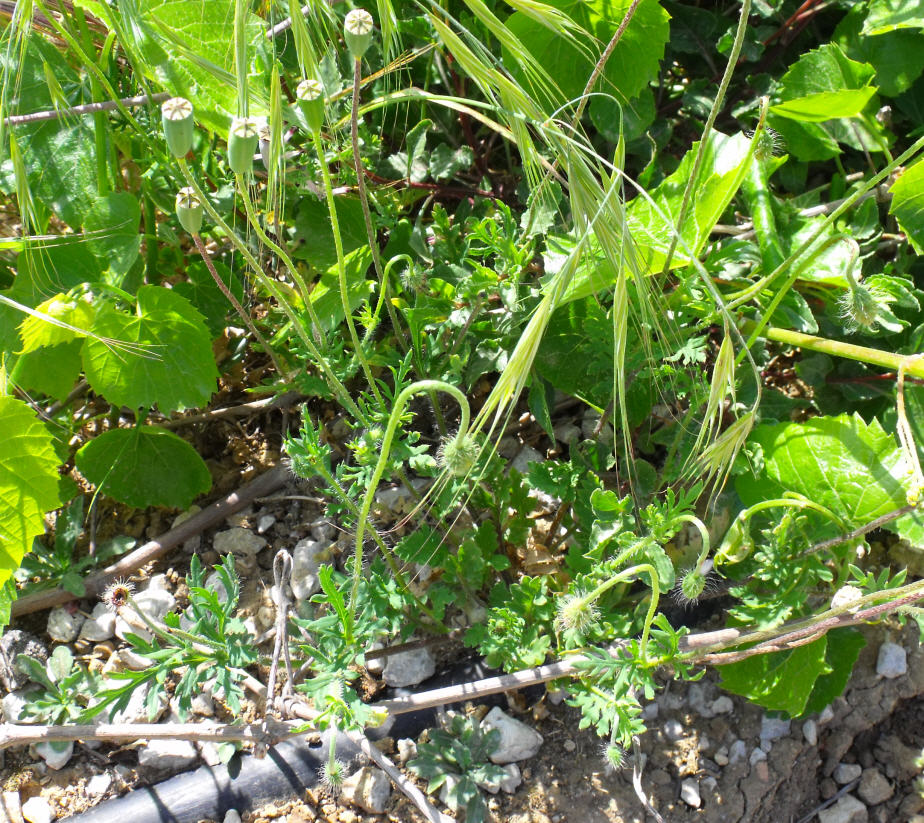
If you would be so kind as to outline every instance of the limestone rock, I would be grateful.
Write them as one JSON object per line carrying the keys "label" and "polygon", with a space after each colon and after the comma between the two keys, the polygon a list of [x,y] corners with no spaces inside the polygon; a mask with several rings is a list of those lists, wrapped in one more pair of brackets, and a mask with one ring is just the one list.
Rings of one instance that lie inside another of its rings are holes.
{"label": "limestone rock", "polygon": [[374,814],[380,814],[384,812],[391,794],[391,784],[389,778],[378,768],[370,766],[365,766],[344,780],[342,788],[342,795],[349,802],[361,809]]}
{"label": "limestone rock", "polygon": [[428,648],[424,647],[396,653],[387,657],[383,673],[383,678],[388,685],[395,687],[403,687],[416,685],[430,677],[435,673],[436,665],[435,659]]}
{"label": "limestone rock", "polygon": [[832,806],[827,809],[818,812],[818,823],[867,823],[869,818],[868,811],[863,803],[851,795],[847,794],[843,796]]}
{"label": "limestone rock", "polygon": [[485,731],[496,728],[500,733],[500,738],[498,746],[494,753],[490,755],[490,761],[501,765],[515,762],[531,758],[537,753],[543,742],[543,737],[535,730],[505,713],[499,707],[493,707],[482,721],[482,726]]}
{"label": "limestone rock", "polygon": [[69,643],[76,638],[85,618],[78,612],[72,612],[64,606],[59,606],[50,611],[47,622],[46,631],[53,641],[60,643]]}

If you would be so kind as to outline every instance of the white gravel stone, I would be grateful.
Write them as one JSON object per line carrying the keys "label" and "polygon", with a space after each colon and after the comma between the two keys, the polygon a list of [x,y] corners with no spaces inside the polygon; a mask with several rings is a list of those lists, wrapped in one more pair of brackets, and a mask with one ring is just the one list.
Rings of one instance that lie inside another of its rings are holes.
{"label": "white gravel stone", "polygon": [[73,741],[44,741],[34,744],[33,748],[37,756],[41,757],[49,768],[56,771],[62,769],[69,761],[73,754],[74,746]]}
{"label": "white gravel stone", "polygon": [[820,726],[826,723],[831,721],[834,717],[834,712],[831,706],[829,704],[820,712],[817,721]]}
{"label": "white gravel stone", "polygon": [[424,647],[396,653],[387,657],[383,673],[383,678],[388,685],[395,687],[403,687],[416,685],[430,677],[435,673],[436,665],[435,659],[428,648]]}
{"label": "white gravel stone", "polygon": [[76,638],[84,620],[83,616],[77,612],[71,613],[65,606],[53,608],[49,614],[46,629],[52,640],[59,643],[69,643]]}
{"label": "white gravel stone", "polygon": [[726,766],[729,762],[729,752],[728,747],[723,745],[716,752],[714,756],[715,762],[720,766]]}
{"label": "white gravel stone", "polygon": [[138,753],[138,766],[159,771],[177,771],[192,765],[198,760],[198,752],[192,742],[183,740],[158,739],[149,741]]}
{"label": "white gravel stone", "polygon": [[398,755],[398,760],[402,765],[417,757],[417,746],[415,740],[408,738],[401,738],[396,743]]}
{"label": "white gravel stone", "polygon": [[90,617],[81,626],[79,637],[89,642],[102,642],[114,636],[116,616],[105,603],[97,603],[94,607]]}
{"label": "white gravel stone", "polygon": [[216,534],[213,539],[213,549],[221,555],[232,554],[237,558],[253,557],[267,545],[267,540],[242,527],[236,527]]}
{"label": "white gravel stone", "polygon": [[655,701],[651,701],[651,702],[644,704],[642,708],[642,718],[648,721],[652,721],[658,718],[660,709],[659,704]]}
{"label": "white gravel stone", "polygon": [[563,689],[555,689],[553,690],[547,690],[546,696],[549,703],[556,706],[561,704],[567,696],[567,692]]}
{"label": "white gravel stone", "polygon": [[30,686],[30,687],[13,691],[5,695],[0,702],[5,720],[10,723],[26,724],[37,722],[33,719],[22,716],[26,705],[39,689]]}
{"label": "white gravel stone", "polygon": [[751,752],[749,758],[749,764],[753,766],[762,761],[767,761],[767,753],[759,747],[755,747]]}
{"label": "white gravel stone", "polygon": [[681,788],[681,798],[688,806],[699,809],[702,804],[702,799],[700,793],[699,782],[691,777],[682,781]]}
{"label": "white gravel stone", "polygon": [[50,823],[54,818],[51,807],[47,800],[39,796],[31,798],[23,803],[21,807],[23,818],[30,823]]}
{"label": "white gravel stone", "polygon": [[241,817],[238,811],[234,809],[229,809],[225,815],[222,823],[241,823]]}
{"label": "white gravel stone", "polygon": [[482,728],[486,731],[493,729],[500,731],[500,739],[498,747],[490,757],[491,762],[502,765],[531,758],[537,753],[543,742],[543,737],[537,731],[503,712],[500,708],[494,706],[482,721]]}
{"label": "white gravel stone", "polygon": [[734,710],[734,704],[731,698],[726,695],[721,695],[712,702],[711,709],[715,715],[730,713]]}
{"label": "white gravel stone", "polygon": [[102,773],[89,779],[85,786],[85,790],[88,796],[93,797],[97,797],[106,793],[111,785],[112,781],[112,777],[107,773]]}
{"label": "white gravel stone", "polygon": [[377,506],[387,511],[397,515],[407,514],[412,510],[416,502],[414,497],[410,490],[403,485],[380,488],[376,493],[375,500]]}
{"label": "white gravel stone", "polygon": [[677,720],[672,718],[666,721],[663,726],[664,733],[668,740],[675,742],[681,739],[684,735],[684,729],[682,724]]}
{"label": "white gravel stone", "polygon": [[817,733],[817,724],[815,720],[809,719],[804,722],[802,728],[803,735],[809,746],[813,746],[817,745],[818,738]]}
{"label": "white gravel stone", "polygon": [[887,778],[877,768],[868,768],[863,770],[860,783],[857,790],[860,797],[866,804],[874,806],[889,800],[894,795],[894,788]]}
{"label": "white gravel stone", "polygon": [[297,600],[306,600],[321,589],[318,572],[321,565],[330,562],[332,556],[330,543],[306,538],[297,543],[293,550],[293,564],[291,582],[292,591]]}
{"label": "white gravel stone", "polygon": [[318,541],[330,541],[335,537],[336,529],[332,523],[325,519],[320,519],[313,522],[310,527],[310,532],[313,538]]}
{"label": "white gravel stone", "polygon": [[372,814],[380,814],[384,812],[391,794],[391,782],[384,772],[376,767],[365,766],[344,780],[342,788],[342,796],[350,803]]}
{"label": "white gravel stone", "polygon": [[700,683],[690,683],[687,693],[687,703],[690,709],[698,714],[702,717],[707,719],[713,717],[715,713],[710,702],[707,699],[707,694],[704,685]]}
{"label": "white gravel stone", "polygon": [[503,792],[509,794],[513,794],[522,783],[522,776],[519,768],[516,763],[511,763],[504,766],[504,770],[507,772],[507,777],[500,781],[500,787]]}
{"label": "white gravel stone", "polygon": [[868,811],[863,803],[848,793],[841,797],[833,806],[818,812],[818,823],[867,823],[869,818]]}
{"label": "white gravel stone", "polygon": [[747,746],[743,740],[738,739],[733,742],[729,749],[729,763],[733,765],[744,760],[747,754]]}
{"label": "white gravel stone", "polygon": [[[134,597],[134,603],[152,622],[162,622],[164,617],[175,607],[176,602],[174,596],[168,591],[156,587],[147,589]],[[115,633],[119,638],[124,640],[127,633],[133,633],[147,640],[151,639],[151,632],[144,627],[144,621],[130,608],[123,608],[116,620]]]}
{"label": "white gravel stone", "polygon": [[582,433],[580,428],[572,422],[569,421],[558,425],[554,429],[554,434],[557,441],[566,444],[570,444],[578,441],[581,437]]}
{"label": "white gravel stone", "polygon": [[835,769],[833,775],[834,780],[840,785],[845,785],[861,777],[863,769],[859,764],[840,763]]}
{"label": "white gravel stone", "polygon": [[270,514],[260,516],[257,525],[257,532],[259,536],[267,532],[276,522],[276,516]]}
{"label": "white gravel stone", "polygon": [[876,671],[880,677],[894,679],[907,673],[907,654],[905,649],[901,646],[891,642],[886,642],[880,646],[877,660]]}
{"label": "white gravel stone", "polygon": [[531,463],[542,463],[546,460],[537,450],[525,444],[511,463],[511,467],[524,475],[528,474]]}
{"label": "white gravel stone", "polygon": [[22,823],[21,799],[18,791],[4,791],[0,797],[0,820],[4,823]]}
{"label": "white gravel stone", "polygon": [[762,719],[760,733],[759,737],[761,741],[774,741],[790,734],[791,728],[791,720],[764,716]]}
{"label": "white gravel stone", "polygon": [[[168,707],[166,695],[161,694],[153,718],[149,718],[148,712],[145,704],[150,687],[150,683],[144,683],[132,691],[129,701],[124,709],[115,713],[110,721],[105,719],[105,710],[98,717],[104,718],[104,722],[110,722],[114,724],[140,723],[155,722],[161,718]],[[105,680],[102,688],[110,688],[123,685],[125,681],[121,680]]]}

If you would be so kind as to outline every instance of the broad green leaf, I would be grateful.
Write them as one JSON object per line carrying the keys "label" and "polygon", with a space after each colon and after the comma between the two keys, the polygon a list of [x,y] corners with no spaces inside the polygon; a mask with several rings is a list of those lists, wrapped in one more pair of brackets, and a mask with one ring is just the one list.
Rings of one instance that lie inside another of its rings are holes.
{"label": "broad green leaf", "polygon": [[825,659],[830,671],[819,676],[815,682],[814,688],[804,710],[805,715],[821,711],[843,693],[860,652],[866,644],[865,638],[858,630],[851,628],[840,628],[827,633],[827,646]]}
{"label": "broad green leaf", "polygon": [[867,14],[862,31],[864,35],[878,35],[904,28],[924,28],[924,0],[870,0]]}
{"label": "broad green leaf", "polygon": [[124,276],[138,258],[141,242],[139,227],[141,211],[136,197],[127,192],[113,192],[96,200],[84,219],[84,230],[88,237],[89,248],[102,262],[112,284],[120,285]]}
{"label": "broad green leaf", "polygon": [[[834,417],[815,417],[803,423],[789,423],[757,426],[748,441],[763,448],[764,476],[771,481],[770,493],[776,494],[778,488],[800,494],[828,508],[852,528],[866,523],[907,503],[904,483],[908,477],[906,462],[892,435],[888,434],[875,419],[868,425],[858,414]],[[741,483],[738,490],[747,503],[758,502],[752,499],[760,487],[760,480],[755,484]]]}
{"label": "broad green leaf", "polygon": [[822,637],[812,643],[787,651],[752,656],[739,662],[717,667],[722,679],[720,684],[726,691],[744,696],[749,700],[770,710],[785,712],[794,718],[803,714],[810,695],[819,676],[830,673],[833,669],[825,660],[827,637]]}
{"label": "broad green leaf", "polygon": [[129,505],[143,508],[152,505],[186,509],[196,496],[210,490],[211,477],[203,460],[190,445],[170,431],[152,426],[139,426],[131,429],[116,429],[105,432],[87,443],[76,454],[76,466],[87,480],[97,486],[100,492]]}
{"label": "broad green leaf", "polygon": [[[827,101],[847,110],[856,105],[857,99],[851,100],[849,92],[859,92],[870,95],[866,103],[868,110],[876,107],[875,87],[870,86],[876,71],[870,65],[849,59],[837,44],[828,43],[815,50],[803,54],[781,79],[768,120],[769,124],[781,134],[787,151],[802,160],[820,160],[834,157],[840,152],[839,143],[856,145],[858,129],[866,150],[882,150],[878,140],[884,139],[882,132],[870,133],[870,124],[856,120],[847,122],[835,111],[825,123],[801,122],[776,113],[776,107],[793,103],[798,111],[819,110],[813,102],[816,95],[830,94],[835,96]],[[825,98],[818,98],[818,102],[824,102]]]}
{"label": "broad green leaf", "polygon": [[[123,16],[122,31],[131,41],[129,45],[146,75],[173,94],[188,98],[193,104],[197,122],[224,137],[232,115],[237,115],[237,84],[234,77],[234,18],[235,0],[124,0],[118,4]],[[265,24],[257,15],[247,14],[245,38],[252,48],[260,46]],[[255,116],[266,113],[265,94],[260,95],[257,83],[250,80],[251,103],[250,114]]]}
{"label": "broad green leaf", "polygon": [[[26,169],[31,195],[73,228],[78,230],[96,195],[96,167],[93,148],[94,142],[91,117],[84,116],[15,127],[15,138]],[[84,86],[78,76],[51,42],[36,36],[29,36],[22,56],[17,49],[0,49],[0,64],[17,82],[9,84],[10,94],[5,114],[24,114],[56,107],[45,77],[45,63],[62,87],[71,93],[69,100],[73,105],[91,102],[79,92]],[[16,190],[7,136],[0,150],[3,162],[0,166],[0,188],[9,193]]]}
{"label": "broad green leaf", "polygon": [[[340,293],[339,277],[336,266],[332,266],[320,279],[311,292],[311,300],[322,326],[329,331],[334,329],[344,320],[342,301]],[[374,282],[365,278],[365,274],[372,262],[372,253],[367,245],[356,249],[347,255],[344,263],[347,286],[348,304],[352,311],[365,301],[375,286]]]}
{"label": "broad green leaf", "polygon": [[202,316],[185,298],[169,289],[153,286],[143,286],[138,290],[136,313],[130,314],[106,305],[101,309],[94,326],[95,333],[109,340],[132,344],[132,348],[92,338],[85,339],[82,355],[87,381],[114,406],[127,406],[134,409],[156,406],[165,414],[177,409],[205,405],[215,388],[218,375],[211,349],[211,338]]}
{"label": "broad green leaf", "polygon": [[[678,245],[672,257],[671,269],[685,266],[691,261],[687,249],[694,255],[698,255],[716,224],[738,190],[745,175],[750,158],[750,141],[742,134],[730,136],[715,131],[710,134],[702,164],[695,180],[689,215],[680,230],[685,245]],[[627,219],[639,264],[650,272],[658,272],[664,264],[686,189],[691,185],[691,176],[699,144],[697,142],[684,157],[676,171],[649,193],[654,205],[641,195],[632,200],[627,209]],[[616,281],[615,272],[602,252],[594,253],[592,249],[584,258],[565,295],[564,301],[577,299],[612,286]]]}
{"label": "broad green leaf", "polygon": [[[336,265],[337,259],[329,212],[325,201],[310,197],[304,197],[299,204],[295,222],[295,240],[297,244],[293,256],[307,261],[314,268],[325,271]],[[337,217],[342,237],[344,254],[348,254],[358,248],[367,245],[367,237],[361,204],[357,198],[338,196],[335,200]]]}
{"label": "broad green leaf", "polygon": [[876,71],[875,82],[883,95],[894,97],[908,90],[924,70],[924,50],[921,46],[921,33],[912,28],[898,29],[872,36],[863,32],[865,10],[861,3],[852,8],[838,25],[831,39],[843,49],[849,58],[872,65]]}
{"label": "broad green leaf", "polygon": [[[184,270],[188,280],[174,284],[173,291],[185,297],[205,318],[212,335],[216,337],[220,335],[226,324],[226,319],[233,308],[214,280],[205,264],[200,260],[187,265]],[[247,305],[243,285],[239,277],[220,261],[216,260],[213,264],[219,276],[231,292],[243,305]]]}
{"label": "broad green leaf", "polygon": [[[592,36],[580,36],[578,46],[562,33],[539,25],[525,12],[516,12],[508,18],[506,26],[558,85],[558,89],[538,88],[536,83],[527,77],[514,56],[504,49],[504,62],[515,78],[526,86],[551,111],[581,95],[603,49],[613,36],[631,5],[631,0],[547,0],[548,5],[560,10]],[[655,0],[642,0],[624,33],[609,58],[595,91],[615,96],[621,103],[633,98],[655,78],[669,35],[669,17]]]}
{"label": "broad green leaf", "polygon": [[18,356],[11,378],[15,385],[57,399],[63,400],[73,388],[82,370],[80,351],[81,342],[73,340]]}
{"label": "broad green leaf", "polygon": [[924,254],[924,160],[920,160],[903,171],[891,188],[892,200],[889,210],[897,219],[900,227],[906,234],[909,241],[917,254]]}
{"label": "broad green leaf", "polygon": [[832,119],[857,116],[876,92],[876,87],[868,86],[861,89],[849,89],[838,91],[816,93],[793,99],[774,105],[769,110],[775,114],[793,120],[809,122],[822,122]]}
{"label": "broad green leaf", "polygon": [[435,180],[444,181],[449,179],[458,172],[469,168],[474,160],[473,152],[467,145],[454,149],[447,145],[440,143],[429,156],[429,173]]}
{"label": "broad green leaf", "polygon": [[3,442],[0,451],[0,584],[5,583],[19,567],[26,552],[31,549],[33,539],[45,532],[44,515],[61,504],[59,493],[58,457],[55,452],[53,439],[44,423],[37,419],[28,405],[12,397],[0,397],[0,430],[3,434]]}
{"label": "broad green leaf", "polygon": [[96,312],[95,308],[86,297],[69,297],[64,294],[58,294],[35,307],[36,311],[63,324],[58,325],[38,316],[27,315],[20,326],[20,335],[23,342],[22,353],[28,353],[43,347],[54,346],[81,338],[92,326]]}

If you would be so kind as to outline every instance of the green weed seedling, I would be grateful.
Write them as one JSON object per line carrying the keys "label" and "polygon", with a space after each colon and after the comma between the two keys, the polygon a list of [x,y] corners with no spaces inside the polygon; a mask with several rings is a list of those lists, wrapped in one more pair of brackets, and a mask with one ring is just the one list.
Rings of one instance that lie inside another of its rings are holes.
{"label": "green weed seedling", "polygon": [[495,784],[507,777],[506,770],[488,760],[499,744],[500,733],[495,729],[484,731],[479,720],[475,716],[451,713],[444,720],[443,727],[429,730],[427,742],[417,744],[417,757],[408,763],[409,770],[428,781],[427,790],[431,794],[446,786],[446,804],[454,811],[463,811],[466,823],[483,823],[488,809],[479,784]]}

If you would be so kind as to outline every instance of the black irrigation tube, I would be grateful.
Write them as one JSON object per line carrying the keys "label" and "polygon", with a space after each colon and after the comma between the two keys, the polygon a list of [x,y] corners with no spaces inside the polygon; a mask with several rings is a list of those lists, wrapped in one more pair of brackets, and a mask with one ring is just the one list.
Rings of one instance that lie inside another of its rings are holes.
{"label": "black irrigation tube", "polygon": [[[319,743],[312,744],[301,738],[285,741],[270,748],[262,759],[250,754],[238,754],[225,766],[205,766],[175,776],[153,786],[135,788],[123,796],[102,802],[89,811],[65,818],[72,823],[194,823],[204,819],[221,820],[233,808],[242,814],[268,802],[283,802],[303,795],[305,790],[319,783],[318,771],[328,758],[329,736],[323,735]],[[406,737],[416,738],[422,730],[434,724],[437,710],[430,708],[395,716],[393,722],[378,731],[378,737],[387,734],[395,739]],[[496,674],[480,661],[467,661],[419,685],[420,691],[469,682]],[[359,748],[347,737],[340,733],[337,738],[337,756],[349,762],[359,756]],[[504,696],[495,694],[476,701],[480,703],[500,704]],[[408,694],[407,689],[390,695]]]}

